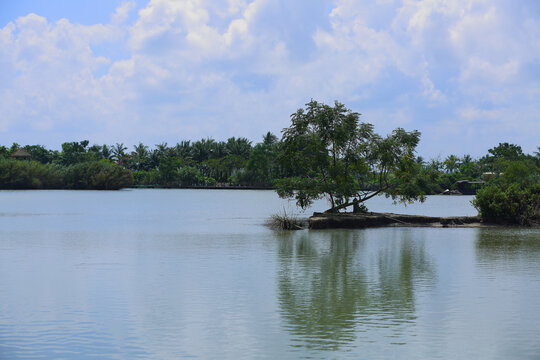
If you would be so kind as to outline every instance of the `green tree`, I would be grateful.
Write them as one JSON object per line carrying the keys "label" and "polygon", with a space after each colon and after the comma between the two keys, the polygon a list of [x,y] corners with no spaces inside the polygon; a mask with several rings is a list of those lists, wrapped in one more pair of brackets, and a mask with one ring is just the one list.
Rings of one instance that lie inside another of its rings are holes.
{"label": "green tree", "polygon": [[447,157],[444,162],[444,166],[446,170],[448,173],[452,173],[456,170],[458,169],[459,164],[459,160],[455,155],[451,155]]}
{"label": "green tree", "polygon": [[506,166],[502,170],[505,174],[490,181],[487,186],[478,191],[475,198],[472,202],[485,221],[506,222],[524,225],[528,225],[537,224],[540,219],[540,168],[530,159],[525,160],[509,161],[505,162]]}
{"label": "green tree", "polygon": [[270,132],[269,132],[263,136],[263,142],[255,145],[246,164],[246,171],[242,174],[244,178],[238,179],[245,184],[253,184],[265,186],[270,186],[279,175],[278,152],[279,146],[276,136]]}
{"label": "green tree", "polygon": [[34,160],[38,161],[43,164],[50,163],[54,160],[57,155],[52,151],[45,148],[44,146],[40,145],[28,145],[24,147],[25,150],[32,155],[32,160]]}
{"label": "green tree", "polygon": [[61,144],[62,152],[60,158],[60,164],[68,166],[87,161],[88,160],[87,155],[87,149],[89,142],[88,140],[84,140],[79,142],[68,142]]}
{"label": "green tree", "polygon": [[112,157],[116,162],[120,162],[123,157],[124,157],[125,153],[124,153],[127,148],[123,143],[117,143],[113,146],[112,147]]}
{"label": "green tree", "polygon": [[315,200],[326,196],[332,206],[327,212],[333,212],[365,201],[379,194],[384,194],[398,201],[406,202],[424,200],[418,182],[420,166],[415,162],[415,150],[421,134],[417,131],[407,132],[399,127],[390,135],[382,137],[373,132],[373,125],[359,122],[359,114],[348,109],[342,104],[336,101],[333,107],[312,100],[302,109],[291,115],[292,126],[284,129],[280,154],[280,160],[288,174],[294,174],[278,181],[276,189],[280,197],[296,199],[299,206],[305,208]]}
{"label": "green tree", "polygon": [[0,159],[3,158],[8,158],[10,155],[9,149],[4,146],[0,146]]}
{"label": "green tree", "polygon": [[227,152],[229,155],[238,156],[247,160],[248,159],[252,149],[251,145],[251,141],[246,138],[241,137],[239,138],[232,137],[227,140],[226,147]]}
{"label": "green tree", "polygon": [[191,159],[191,144],[189,140],[184,140],[174,146],[174,154],[185,162]]}
{"label": "green tree", "polygon": [[518,160],[523,154],[522,148],[518,145],[506,143],[499,143],[499,145],[494,148],[487,150],[491,157],[496,158],[504,158],[508,160]]}
{"label": "green tree", "polygon": [[148,158],[149,154],[148,146],[144,145],[141,141],[138,145],[134,146],[134,151],[132,152],[133,164],[134,168],[139,171],[142,170],[149,170],[148,166],[149,162]]}

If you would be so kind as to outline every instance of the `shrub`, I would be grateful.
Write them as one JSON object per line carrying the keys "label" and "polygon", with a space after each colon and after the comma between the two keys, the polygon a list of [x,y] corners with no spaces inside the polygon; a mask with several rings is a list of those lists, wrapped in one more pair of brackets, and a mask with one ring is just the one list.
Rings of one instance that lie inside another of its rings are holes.
{"label": "shrub", "polygon": [[63,184],[63,175],[61,167],[51,164],[42,164],[36,161],[24,161],[9,159],[0,159],[0,188],[5,189],[53,189],[62,188]]}
{"label": "shrub", "polygon": [[269,218],[268,225],[272,228],[278,230],[299,230],[303,229],[301,220],[299,220],[297,216],[293,214],[289,215],[284,209],[282,213],[278,213],[271,215],[270,220]]}
{"label": "shrub", "polygon": [[534,183],[520,184],[516,183],[500,185],[493,184],[479,190],[475,198],[472,202],[475,207],[486,221],[504,222],[525,225],[531,225],[537,223],[540,218],[540,183]]}
{"label": "shrub", "polygon": [[72,189],[85,189],[108,190],[115,190],[129,186],[133,184],[133,176],[131,171],[125,169],[118,165],[103,161],[88,162],[80,163],[68,167],[65,172],[64,179],[65,188]]}

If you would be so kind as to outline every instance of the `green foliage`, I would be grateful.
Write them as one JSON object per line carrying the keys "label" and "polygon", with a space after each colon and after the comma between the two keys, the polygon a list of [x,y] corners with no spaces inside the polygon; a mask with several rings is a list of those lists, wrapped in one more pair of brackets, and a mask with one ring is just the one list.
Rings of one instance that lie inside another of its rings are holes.
{"label": "green foliage", "polygon": [[22,161],[10,159],[0,159],[0,189],[57,189],[63,187],[63,178],[62,169],[56,165],[48,164],[42,164],[36,161]]}
{"label": "green foliage", "polygon": [[488,150],[488,152],[492,158],[498,159],[503,158],[509,160],[518,160],[524,155],[521,147],[517,145],[513,144],[505,143],[499,143],[499,145],[493,148]]}
{"label": "green foliage", "polygon": [[134,185],[154,185],[159,184],[160,179],[159,181],[160,176],[159,171],[156,169],[148,171],[142,170],[137,170],[133,171],[134,183]]}
{"label": "green foliage", "polygon": [[359,114],[351,111],[338,101],[332,107],[312,100],[305,109],[300,109],[291,116],[292,125],[284,130],[279,159],[288,176],[277,181],[277,192],[282,197],[289,198],[294,197],[300,207],[305,208],[315,200],[326,195],[332,207],[327,211],[335,211],[368,199],[380,193],[390,196],[395,200],[404,201],[422,200],[422,194],[418,185],[419,168],[415,162],[414,152],[419,140],[420,133],[416,131],[408,132],[398,128],[390,135],[384,138],[373,132],[373,125],[359,122]]}
{"label": "green foliage", "polygon": [[78,163],[88,161],[87,152],[87,147],[89,143],[88,139],[80,142],[67,142],[62,144],[62,153],[60,159],[60,163],[65,166],[73,165]]}
{"label": "green foliage", "polygon": [[178,183],[178,172],[182,164],[181,161],[176,158],[168,157],[163,157],[160,162],[159,169],[158,167],[159,175],[159,180],[161,184],[168,186],[172,186]]}
{"label": "green foliage", "polygon": [[504,176],[498,178],[492,181],[489,185],[478,191],[476,196],[472,203],[486,221],[506,222],[523,225],[529,225],[537,223],[540,218],[540,170],[531,160],[523,160],[519,161],[507,162],[504,172]]}
{"label": "green foliage", "polygon": [[[124,144],[89,146],[89,140],[63,143],[61,151],[50,150],[40,145],[23,146],[32,156],[30,163],[37,162],[52,166],[43,168],[33,164],[5,163],[4,167],[2,188],[65,188],[64,175],[68,174],[69,186],[88,188],[95,186],[88,180],[79,180],[85,171],[69,168],[74,165],[96,161],[114,162],[119,166],[132,172],[135,184],[170,187],[203,186],[218,183],[222,186],[254,186],[271,187],[277,184],[283,196],[295,197],[300,204],[308,205],[314,199],[327,196],[335,208],[339,209],[364,200],[378,191],[399,200],[414,200],[415,194],[438,194],[447,189],[455,189],[457,180],[483,180],[483,172],[493,172],[495,176],[509,180],[521,178],[534,166],[540,166],[540,150],[531,155],[524,154],[518,145],[503,143],[489,150],[488,154],[480,159],[474,159],[467,155],[460,158],[454,155],[428,160],[413,155],[419,133],[397,129],[390,135],[384,138],[374,133],[372,125],[359,123],[359,116],[338,103],[333,107],[314,102],[292,115],[293,125],[284,130],[283,142],[270,132],[263,135],[261,141],[253,146],[247,138],[232,137],[223,142],[208,138],[194,142],[182,141],[171,147],[164,143],[155,145],[154,150],[140,142],[129,152]],[[12,160],[11,155],[21,147],[17,142],[8,147],[0,145],[0,159]]]}
{"label": "green foliage", "polygon": [[0,159],[8,158],[10,155],[9,149],[4,146],[1,146],[0,144]]}
{"label": "green foliage", "polygon": [[246,166],[246,170],[240,180],[244,184],[248,183],[252,184],[269,186],[278,178],[280,169],[277,159],[278,155],[278,148],[277,143],[273,134],[269,133],[264,137],[263,143],[258,144],[254,147]]}
{"label": "green foliage", "polygon": [[32,160],[34,160],[44,164],[52,162],[58,158],[58,153],[47,149],[43,146],[39,145],[28,145],[23,148],[32,155]]}
{"label": "green foliage", "polygon": [[115,190],[133,185],[133,176],[132,172],[107,161],[76,163],[65,170],[64,180],[65,188],[73,189]]}
{"label": "green foliage", "polygon": [[523,225],[530,225],[538,222],[540,218],[540,183],[522,185],[515,183],[502,186],[490,185],[478,191],[476,197],[473,201],[473,205],[476,207],[483,218],[488,221],[492,221],[513,223]]}

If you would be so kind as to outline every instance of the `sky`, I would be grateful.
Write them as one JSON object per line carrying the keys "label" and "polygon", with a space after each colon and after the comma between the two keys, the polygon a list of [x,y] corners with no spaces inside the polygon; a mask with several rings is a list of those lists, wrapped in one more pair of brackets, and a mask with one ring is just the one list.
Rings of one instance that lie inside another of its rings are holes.
{"label": "sky", "polygon": [[141,0],[133,1],[111,0],[0,0],[0,145],[39,144],[58,150],[62,142],[88,140],[93,144],[174,144],[182,140],[195,140],[210,137],[220,141],[236,135],[259,143],[267,130],[279,135],[290,123],[290,115],[312,99],[330,104],[337,100],[361,115],[361,121],[374,124],[377,132],[384,135],[398,127],[423,133],[417,153],[430,158],[469,154],[478,158],[502,141],[517,144],[528,154],[540,147],[540,0],[316,0]]}

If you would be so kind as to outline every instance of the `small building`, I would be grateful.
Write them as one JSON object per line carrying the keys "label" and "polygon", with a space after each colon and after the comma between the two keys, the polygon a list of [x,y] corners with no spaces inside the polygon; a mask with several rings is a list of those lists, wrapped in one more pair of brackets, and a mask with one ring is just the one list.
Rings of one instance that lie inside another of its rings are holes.
{"label": "small building", "polygon": [[14,152],[11,156],[12,158],[20,160],[27,160],[31,159],[32,155],[25,150],[26,149],[20,148]]}
{"label": "small building", "polygon": [[475,181],[461,180],[456,182],[457,189],[464,195],[476,195],[477,191],[483,187],[486,182],[484,181]]}

